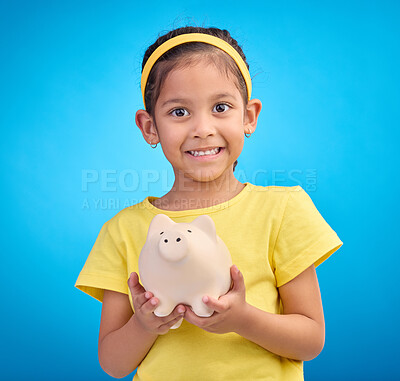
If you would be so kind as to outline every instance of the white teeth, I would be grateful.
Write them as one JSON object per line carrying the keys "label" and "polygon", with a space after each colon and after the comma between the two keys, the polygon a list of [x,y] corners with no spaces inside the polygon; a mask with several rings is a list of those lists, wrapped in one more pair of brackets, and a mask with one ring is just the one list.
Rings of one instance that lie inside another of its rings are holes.
{"label": "white teeth", "polygon": [[217,154],[219,151],[219,147],[218,147],[211,150],[203,151],[188,151],[194,156],[199,156],[210,155]]}

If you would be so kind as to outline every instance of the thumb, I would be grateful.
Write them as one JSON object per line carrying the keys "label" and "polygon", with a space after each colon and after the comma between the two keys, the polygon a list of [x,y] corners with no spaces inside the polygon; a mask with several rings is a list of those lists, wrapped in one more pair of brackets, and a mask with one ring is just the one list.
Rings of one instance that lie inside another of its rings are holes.
{"label": "thumb", "polygon": [[139,281],[139,277],[137,273],[136,272],[132,272],[128,280],[128,286],[132,295],[133,296],[141,294],[145,292],[145,290]]}
{"label": "thumb", "polygon": [[244,280],[242,273],[239,270],[236,265],[232,265],[234,266],[231,266],[231,275],[233,282],[233,287],[232,289],[236,291],[245,291],[245,287]]}

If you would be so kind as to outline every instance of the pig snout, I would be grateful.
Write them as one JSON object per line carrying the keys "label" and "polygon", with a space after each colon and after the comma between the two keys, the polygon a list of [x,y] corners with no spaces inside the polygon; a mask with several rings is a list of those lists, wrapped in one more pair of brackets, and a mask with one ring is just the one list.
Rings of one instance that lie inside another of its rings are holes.
{"label": "pig snout", "polygon": [[165,260],[173,262],[179,261],[185,257],[186,257],[188,250],[188,241],[186,237],[182,234],[178,232],[172,232],[167,232],[160,237],[159,246],[159,253]]}

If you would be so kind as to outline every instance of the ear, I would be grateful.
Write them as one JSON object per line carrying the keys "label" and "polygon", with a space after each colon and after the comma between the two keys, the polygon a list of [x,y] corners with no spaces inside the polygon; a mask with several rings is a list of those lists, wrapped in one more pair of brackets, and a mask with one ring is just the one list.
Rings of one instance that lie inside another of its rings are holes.
{"label": "ear", "polygon": [[248,102],[248,103],[245,110],[246,114],[245,113],[244,128],[244,133],[251,134],[256,130],[258,118],[262,108],[262,104],[260,100],[258,99],[253,99]]}
{"label": "ear", "polygon": [[149,227],[147,237],[148,237],[154,234],[158,235],[166,229],[170,227],[171,225],[175,224],[177,224],[173,221],[167,216],[163,214],[157,214],[152,220]]}
{"label": "ear", "polygon": [[191,222],[190,224],[199,228],[203,231],[213,239],[215,240],[217,239],[216,230],[214,222],[210,216],[206,215],[201,215]]}
{"label": "ear", "polygon": [[147,111],[141,109],[136,112],[135,119],[136,124],[141,131],[143,136],[147,143],[151,144],[155,144],[159,142],[159,139],[156,127],[152,117],[151,117]]}

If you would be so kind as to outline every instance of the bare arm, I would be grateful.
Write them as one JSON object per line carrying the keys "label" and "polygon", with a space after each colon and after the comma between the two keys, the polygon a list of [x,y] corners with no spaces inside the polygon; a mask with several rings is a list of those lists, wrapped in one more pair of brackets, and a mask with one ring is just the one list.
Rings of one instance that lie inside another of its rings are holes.
{"label": "bare arm", "polygon": [[243,337],[280,356],[298,360],[310,360],[316,357],[321,351],[324,345],[325,329],[322,305],[314,264],[291,281],[279,288],[281,298],[283,306],[283,314],[275,314],[266,312],[248,304],[245,300],[245,292],[243,275],[233,267],[231,273],[234,285],[231,291],[217,300],[210,297],[208,301],[202,300],[217,312],[209,318],[200,318],[188,309],[185,314],[185,319],[194,324],[210,332],[220,333],[235,332]]}
{"label": "bare arm", "polygon": [[150,293],[145,291],[138,281],[137,273],[129,278],[129,286],[135,308],[136,314],[133,313],[129,300],[128,295],[108,290],[104,291],[99,337],[98,351],[99,361],[101,366],[106,373],[115,378],[122,378],[134,371],[144,358],[159,335],[167,333],[170,327],[182,318],[182,310],[183,306],[177,306],[169,316],[161,318],[155,316],[153,312],[157,306],[159,300]]}
{"label": "bare arm", "polygon": [[314,264],[291,281],[279,288],[281,298],[283,306],[283,315],[267,313],[249,305],[247,311],[244,315],[244,324],[238,329],[238,333],[268,350],[284,357],[299,360],[310,360],[318,356],[324,346],[325,328],[322,305],[316,272]]}

